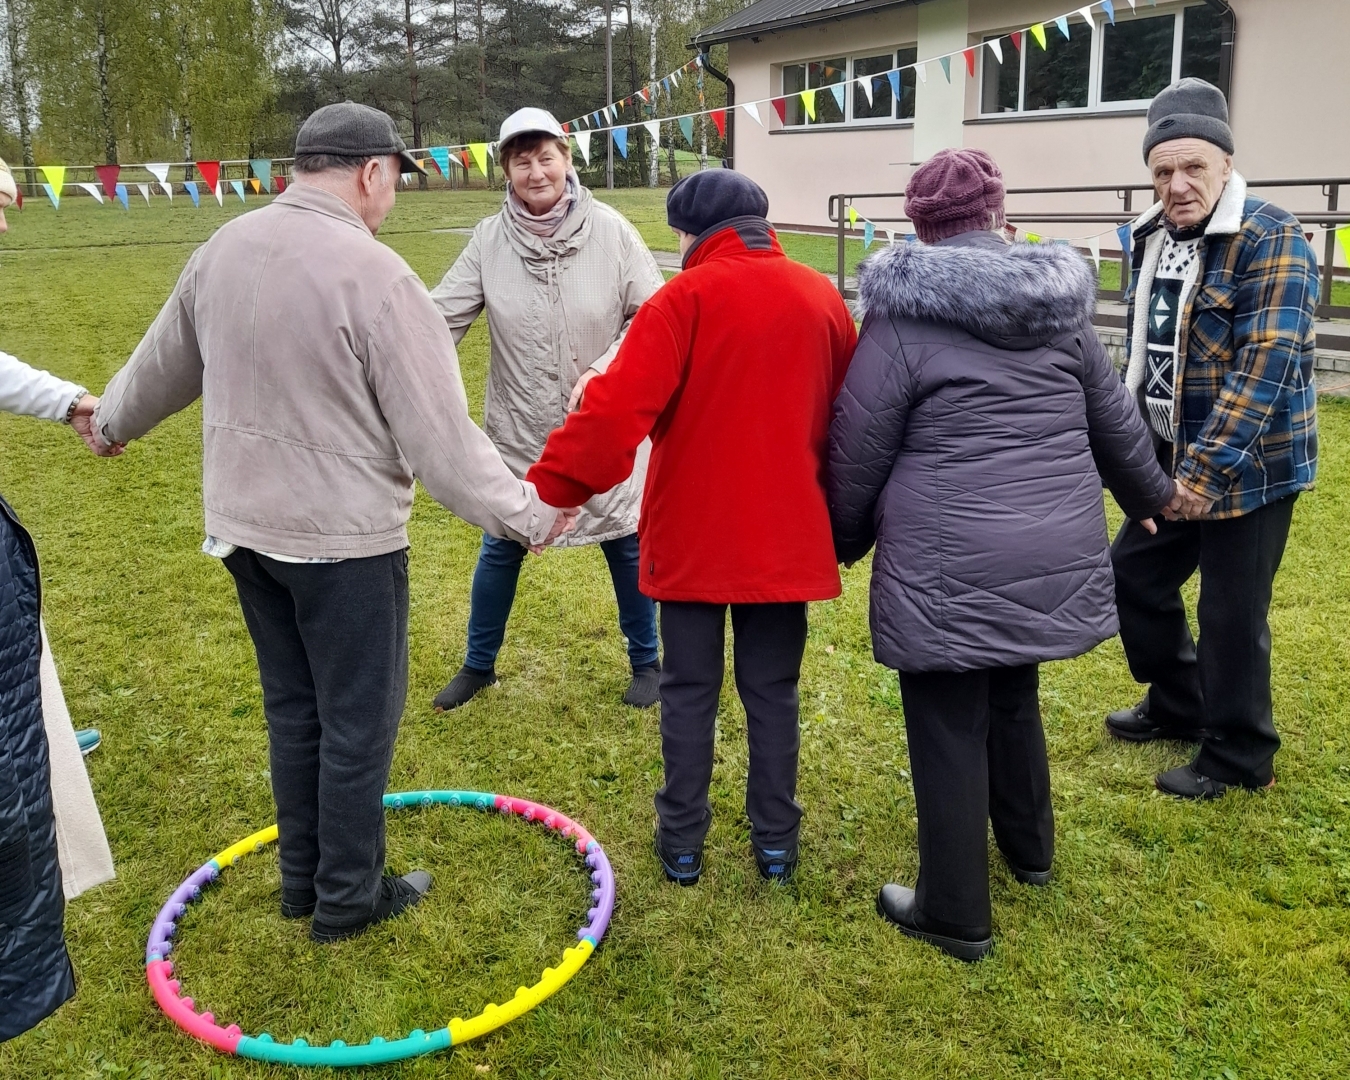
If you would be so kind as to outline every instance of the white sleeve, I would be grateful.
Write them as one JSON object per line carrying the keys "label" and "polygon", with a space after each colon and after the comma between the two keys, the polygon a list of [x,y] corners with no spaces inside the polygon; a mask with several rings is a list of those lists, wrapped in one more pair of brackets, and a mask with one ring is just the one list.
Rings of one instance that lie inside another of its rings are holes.
{"label": "white sleeve", "polygon": [[8,354],[0,352],[0,411],[57,421],[64,420],[71,403],[86,392],[84,387],[33,367]]}

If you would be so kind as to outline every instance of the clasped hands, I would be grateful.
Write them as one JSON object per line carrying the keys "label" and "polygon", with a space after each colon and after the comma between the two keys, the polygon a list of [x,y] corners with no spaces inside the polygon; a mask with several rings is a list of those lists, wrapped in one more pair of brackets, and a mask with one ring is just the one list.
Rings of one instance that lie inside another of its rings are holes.
{"label": "clasped hands", "polygon": [[69,418],[70,425],[94,454],[101,457],[113,457],[122,454],[126,448],[124,444],[107,442],[94,426],[93,415],[100,399],[96,396],[86,393],[77,403]]}
{"label": "clasped hands", "polygon": [[[1174,495],[1162,512],[1162,516],[1168,521],[1187,520],[1195,520],[1210,512],[1215,501],[1176,481]],[[1156,534],[1157,528],[1153,519],[1141,519],[1139,523],[1149,534]]]}
{"label": "clasped hands", "polygon": [[539,544],[530,546],[529,551],[535,555],[539,555],[560,536],[573,531],[580,511],[580,507],[561,508],[553,508],[549,509],[556,509],[556,518],[546,538]]}

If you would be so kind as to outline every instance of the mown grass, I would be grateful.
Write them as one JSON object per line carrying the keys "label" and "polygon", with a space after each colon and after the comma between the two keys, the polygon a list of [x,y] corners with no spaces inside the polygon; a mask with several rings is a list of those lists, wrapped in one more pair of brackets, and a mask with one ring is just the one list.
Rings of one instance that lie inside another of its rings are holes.
{"label": "mown grass", "polygon": [[[873,913],[874,891],[887,879],[911,881],[916,868],[914,810],[896,679],[869,658],[866,565],[847,571],[843,599],[814,606],[802,686],[804,859],[798,884],[778,893],[759,882],[746,846],[744,717],[728,684],[720,728],[707,877],[693,890],[663,884],[650,849],[651,797],[661,778],[656,714],[621,706],[627,666],[603,559],[591,548],[529,560],[500,664],[502,685],[459,714],[435,715],[428,701],[460,661],[477,534],[419,494],[412,527],[412,685],[393,768],[393,788],[468,787],[532,796],[577,817],[601,840],[614,862],[620,897],[609,937],[563,992],[492,1037],[436,1057],[356,1074],[407,1077],[802,1077],[1339,1078],[1350,1074],[1350,681],[1346,668],[1350,572],[1339,542],[1350,519],[1350,404],[1324,402],[1321,489],[1302,500],[1273,606],[1276,716],[1284,739],[1275,791],[1193,807],[1154,795],[1152,773],[1185,760],[1186,748],[1117,746],[1102,736],[1101,713],[1137,697],[1117,642],[1044,670],[1043,706],[1052,763],[1059,846],[1055,881],[1045,891],[1019,887],[992,861],[997,948],[986,963],[965,967],[890,930]],[[182,1036],[156,1009],[145,986],[141,955],[155,911],[178,882],[213,853],[272,819],[266,741],[253,656],[226,571],[200,553],[200,412],[192,407],[112,462],[96,461],[60,426],[0,416],[0,487],[34,531],[42,557],[48,625],[73,716],[106,736],[88,762],[120,876],[70,905],[66,921],[80,992],[50,1020],[0,1050],[0,1077],[282,1077],[290,1071],[222,1057]],[[274,856],[249,857],[185,919],[175,955],[185,987],[223,1022],[316,1042],[431,1029],[508,996],[558,958],[586,914],[589,882],[566,847],[520,822],[450,809],[395,814],[389,824],[391,866],[431,868],[436,888],[418,911],[352,942],[320,950],[278,914]],[[1,251],[0,347],[98,388],[127,357],[195,244],[235,209],[166,207],[124,213],[72,202],[58,214],[17,214]],[[496,204],[495,196],[439,194],[405,198],[382,234],[430,283],[453,261],[464,236],[427,230],[464,227]],[[475,327],[460,353],[475,409],[483,397],[486,335]],[[620,192],[613,197],[656,240],[660,207]]]}

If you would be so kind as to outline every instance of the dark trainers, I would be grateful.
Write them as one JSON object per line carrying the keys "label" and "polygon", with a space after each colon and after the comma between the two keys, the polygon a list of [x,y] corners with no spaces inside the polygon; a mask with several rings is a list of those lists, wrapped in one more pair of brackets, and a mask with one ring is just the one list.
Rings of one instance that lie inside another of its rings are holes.
{"label": "dark trainers", "polygon": [[433,708],[439,712],[453,710],[467,703],[484,689],[497,685],[495,670],[482,671],[463,666],[446,686],[433,700]]}
{"label": "dark trainers", "polygon": [[281,892],[280,910],[283,917],[289,919],[298,919],[307,917],[313,914],[316,906],[316,895],[313,889],[294,889],[283,886]]}
{"label": "dark trainers", "polygon": [[795,874],[798,862],[798,850],[795,845],[790,848],[780,849],[767,849],[756,847],[752,849],[760,875],[766,880],[778,884],[788,884]]}
{"label": "dark trainers", "polygon": [[1205,737],[1202,729],[1187,729],[1164,723],[1150,717],[1148,696],[1146,695],[1136,706],[1110,713],[1105,722],[1108,733],[1118,739],[1134,742],[1143,742],[1162,740],[1196,742]]}
{"label": "dark trainers", "polygon": [[660,665],[658,664],[634,668],[629,686],[622,699],[624,704],[637,708],[647,708],[655,704],[659,699],[659,683]]}
{"label": "dark trainers", "polygon": [[[1155,785],[1160,792],[1179,798],[1201,800],[1210,800],[1220,798],[1233,788],[1245,786],[1228,784],[1203,775],[1192,763],[1159,774],[1155,779]],[[1247,790],[1268,790],[1276,786],[1274,777],[1265,785],[1247,788]]]}
{"label": "dark trainers", "polygon": [[374,910],[368,918],[360,923],[344,926],[334,926],[316,919],[311,923],[310,938],[319,943],[330,943],[358,935],[373,925],[394,917],[420,902],[432,883],[431,875],[425,871],[415,870],[401,877],[386,875],[381,880],[379,895]]}
{"label": "dark trainers", "polygon": [[947,954],[964,961],[978,961],[993,949],[992,933],[985,932],[981,937],[962,938],[943,935],[921,928],[922,916],[915,905],[915,894],[912,889],[889,882],[881,888],[876,905],[879,914],[907,935],[933,945]]}
{"label": "dark trainers", "polygon": [[663,846],[658,835],[654,842],[654,847],[667,879],[682,886],[693,886],[699,881],[703,866],[702,850],[698,849],[669,850]]}

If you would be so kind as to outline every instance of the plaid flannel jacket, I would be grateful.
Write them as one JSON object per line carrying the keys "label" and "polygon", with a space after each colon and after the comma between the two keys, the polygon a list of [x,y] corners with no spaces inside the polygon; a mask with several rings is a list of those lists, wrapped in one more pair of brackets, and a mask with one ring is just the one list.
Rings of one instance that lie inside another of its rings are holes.
{"label": "plaid flannel jacket", "polygon": [[[1234,518],[1314,485],[1318,452],[1314,366],[1314,314],[1319,292],[1318,266],[1296,217],[1262,199],[1247,196],[1246,182],[1234,171],[1200,243],[1201,272],[1181,304],[1180,354],[1176,366],[1173,476],[1216,501],[1208,518]],[[1156,251],[1164,221],[1159,203],[1132,224],[1132,265],[1126,355],[1136,363],[1134,347],[1136,298],[1133,292],[1153,236]]]}

